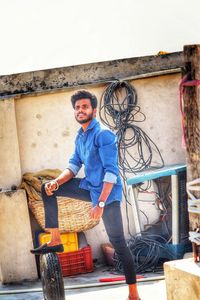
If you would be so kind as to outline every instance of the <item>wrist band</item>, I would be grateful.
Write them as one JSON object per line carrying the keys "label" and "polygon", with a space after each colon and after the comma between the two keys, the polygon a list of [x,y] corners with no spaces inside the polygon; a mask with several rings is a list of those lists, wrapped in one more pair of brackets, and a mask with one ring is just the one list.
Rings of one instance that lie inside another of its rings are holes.
{"label": "wrist band", "polygon": [[59,186],[58,182],[56,180],[52,180],[56,183],[56,187],[54,191],[58,190]]}

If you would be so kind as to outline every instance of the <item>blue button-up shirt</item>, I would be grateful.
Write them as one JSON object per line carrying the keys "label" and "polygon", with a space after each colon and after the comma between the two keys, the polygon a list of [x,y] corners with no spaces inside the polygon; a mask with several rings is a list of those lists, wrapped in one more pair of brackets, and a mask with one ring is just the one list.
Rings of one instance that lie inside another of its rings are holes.
{"label": "blue button-up shirt", "polygon": [[104,129],[100,127],[100,123],[95,119],[93,119],[85,132],[80,128],[77,135],[75,142],[75,150],[72,156],[69,161],[68,169],[70,169],[75,176],[79,171],[83,164],[84,165],[85,177],[81,180],[80,184],[80,188],[85,189],[90,191],[91,198],[94,206],[97,204],[100,195],[102,191],[103,186],[103,182],[115,183],[114,184],[113,188],[106,202],[106,205],[114,201],[121,201],[122,197],[122,186],[119,174],[118,163],[118,152],[116,142],[116,135],[108,129]]}

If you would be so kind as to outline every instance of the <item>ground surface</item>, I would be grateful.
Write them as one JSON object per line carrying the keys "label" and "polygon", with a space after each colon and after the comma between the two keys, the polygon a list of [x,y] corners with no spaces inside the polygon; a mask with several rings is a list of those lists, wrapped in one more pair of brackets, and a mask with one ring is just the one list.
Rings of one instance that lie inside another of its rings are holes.
{"label": "ground surface", "polygon": [[[126,300],[127,298],[128,289],[126,285],[123,281],[117,282],[111,285],[111,283],[100,283],[98,279],[107,277],[111,278],[121,276],[123,275],[118,274],[113,274],[112,270],[107,267],[100,267],[95,269],[95,271],[91,273],[83,274],[78,275],[64,278],[65,290],[65,296],[66,300],[91,300],[111,300],[109,299],[118,300]],[[43,300],[42,286],[40,280],[32,282],[23,282],[16,284],[0,285],[0,299],[11,300]],[[157,274],[149,273],[143,274],[144,278],[138,280],[138,287],[141,299],[142,300],[167,300],[166,293],[165,281],[160,279],[164,278],[162,272]]]}

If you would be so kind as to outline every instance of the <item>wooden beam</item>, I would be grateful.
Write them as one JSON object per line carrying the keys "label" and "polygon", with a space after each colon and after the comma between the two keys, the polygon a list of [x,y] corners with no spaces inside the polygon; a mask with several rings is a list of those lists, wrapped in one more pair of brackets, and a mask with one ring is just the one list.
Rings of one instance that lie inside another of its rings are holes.
{"label": "wooden beam", "polygon": [[117,80],[125,80],[159,75],[180,72],[184,62],[182,51],[168,54],[149,56],[117,60],[95,63],[45,70],[0,76],[0,99],[38,93],[42,93],[59,90],[64,90],[70,88],[79,87],[85,85],[106,83],[107,82]]}
{"label": "wooden beam", "polygon": [[[194,85],[192,86],[186,86],[185,88],[183,97],[184,101],[184,127],[186,143],[186,150],[187,172],[187,182],[189,183],[196,179],[200,178],[200,85]],[[187,81],[196,80],[200,80],[200,45],[189,45],[184,47],[184,55],[185,67],[183,70],[183,76],[188,76]],[[200,228],[200,210],[199,213],[189,213],[190,230],[195,231]],[[193,190],[192,193],[196,198],[200,198],[200,191],[196,190],[197,191]]]}

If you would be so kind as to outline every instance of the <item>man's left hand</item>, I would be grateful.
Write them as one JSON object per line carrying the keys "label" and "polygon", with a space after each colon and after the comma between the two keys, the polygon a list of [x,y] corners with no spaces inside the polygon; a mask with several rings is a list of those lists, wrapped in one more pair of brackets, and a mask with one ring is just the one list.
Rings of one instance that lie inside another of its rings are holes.
{"label": "man's left hand", "polygon": [[103,214],[104,208],[101,208],[97,206],[93,207],[90,211],[90,217],[94,219],[99,219],[101,218]]}

